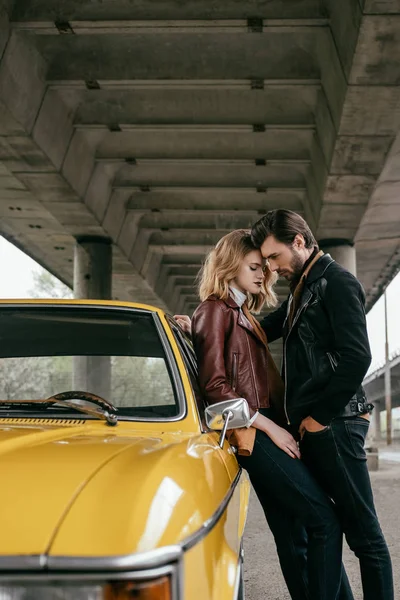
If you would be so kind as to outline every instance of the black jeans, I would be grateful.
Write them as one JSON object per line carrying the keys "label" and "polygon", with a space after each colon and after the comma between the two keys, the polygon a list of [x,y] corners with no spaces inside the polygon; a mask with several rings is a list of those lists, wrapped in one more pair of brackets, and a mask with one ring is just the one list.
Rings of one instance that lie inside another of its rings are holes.
{"label": "black jeans", "polygon": [[[272,515],[277,511],[281,514],[283,527],[292,519],[298,519],[307,527],[307,557],[309,598],[313,600],[338,600],[341,574],[342,532],[330,500],[317,484],[302,461],[291,458],[274,444],[266,434],[258,430],[252,455],[248,457],[238,456],[239,463],[248,471],[250,479],[268,520],[270,511]],[[297,582],[302,576],[299,569],[293,568],[293,579],[286,580],[292,597],[298,583],[303,587],[307,582]],[[282,548],[282,552],[291,555],[291,549],[286,543]],[[281,562],[287,558],[280,556]]]}
{"label": "black jeans", "polygon": [[330,426],[320,432],[311,433],[306,432],[300,445],[302,459],[318,482],[334,501],[337,513],[348,544],[360,561],[364,600],[393,600],[394,596],[391,559],[375,510],[364,445],[369,425],[368,421],[360,417],[352,417],[345,419],[334,419]]}

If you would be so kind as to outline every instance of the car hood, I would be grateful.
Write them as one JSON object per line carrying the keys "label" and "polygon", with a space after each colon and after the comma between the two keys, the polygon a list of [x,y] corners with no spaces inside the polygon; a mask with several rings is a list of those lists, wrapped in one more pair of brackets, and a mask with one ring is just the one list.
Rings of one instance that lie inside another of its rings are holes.
{"label": "car hood", "polygon": [[101,556],[115,556],[147,551],[163,546],[177,543],[199,529],[210,518],[225,495],[232,479],[232,468],[228,468],[210,435],[165,434],[154,431],[145,435],[139,430],[108,427],[104,424],[81,421],[53,421],[29,419],[0,424],[0,479],[2,483],[2,497],[0,517],[0,555]]}

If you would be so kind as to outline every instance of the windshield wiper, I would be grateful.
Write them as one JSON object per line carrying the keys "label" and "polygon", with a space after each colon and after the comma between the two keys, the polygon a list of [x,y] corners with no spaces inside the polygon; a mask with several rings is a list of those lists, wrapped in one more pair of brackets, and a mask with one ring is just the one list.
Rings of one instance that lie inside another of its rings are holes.
{"label": "windshield wiper", "polygon": [[[28,407],[33,408],[46,409],[56,404],[62,407],[68,407],[88,415],[93,416],[106,421],[108,425],[113,426],[117,424],[118,420],[116,413],[118,409],[110,403],[99,396],[85,391],[68,391],[57,394],[46,399],[33,399],[27,400],[13,399],[4,400],[0,399],[0,409],[2,405],[7,408],[24,408]],[[86,406],[91,403],[94,407]],[[83,400],[86,404],[80,404]]]}

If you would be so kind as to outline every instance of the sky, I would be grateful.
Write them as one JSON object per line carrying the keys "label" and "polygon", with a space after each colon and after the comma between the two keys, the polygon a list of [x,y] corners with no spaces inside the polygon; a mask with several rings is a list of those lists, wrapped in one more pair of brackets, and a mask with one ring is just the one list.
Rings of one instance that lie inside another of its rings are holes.
{"label": "sky", "polygon": [[[0,298],[29,298],[33,283],[33,272],[42,270],[40,266],[33,260],[6,240],[0,236]],[[374,306],[367,315],[367,326],[373,358],[369,372],[371,372],[384,362],[385,356],[384,301],[382,297]],[[393,353],[400,349],[400,319],[398,315],[398,307],[400,296],[400,272],[387,288],[389,344],[389,354]]]}

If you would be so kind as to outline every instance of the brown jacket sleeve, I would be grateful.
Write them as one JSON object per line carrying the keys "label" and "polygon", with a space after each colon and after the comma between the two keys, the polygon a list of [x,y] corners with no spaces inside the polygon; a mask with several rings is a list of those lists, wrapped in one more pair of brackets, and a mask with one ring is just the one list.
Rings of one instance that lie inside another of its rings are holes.
{"label": "brown jacket sleeve", "polygon": [[[234,316],[232,311],[224,311],[219,301],[206,300],[199,305],[192,318],[192,338],[198,362],[199,374],[199,383],[206,400],[210,404],[231,399],[236,399],[239,394],[232,389],[226,373],[224,352],[226,333],[230,326],[230,319]],[[255,411],[249,407],[251,417]]]}

